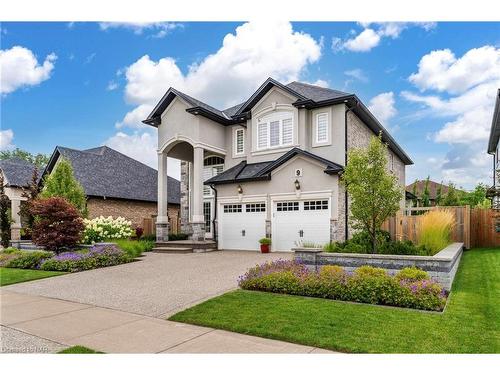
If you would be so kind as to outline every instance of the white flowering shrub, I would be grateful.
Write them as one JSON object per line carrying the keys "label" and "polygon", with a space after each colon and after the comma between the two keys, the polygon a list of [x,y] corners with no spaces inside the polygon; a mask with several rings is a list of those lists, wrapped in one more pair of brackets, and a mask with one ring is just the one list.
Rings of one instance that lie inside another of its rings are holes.
{"label": "white flowering shrub", "polygon": [[92,244],[97,242],[101,242],[105,240],[122,239],[130,238],[133,234],[132,223],[122,217],[118,217],[114,220],[112,216],[105,217],[101,216],[94,219],[84,219],[85,229],[83,235],[83,242],[87,244]]}

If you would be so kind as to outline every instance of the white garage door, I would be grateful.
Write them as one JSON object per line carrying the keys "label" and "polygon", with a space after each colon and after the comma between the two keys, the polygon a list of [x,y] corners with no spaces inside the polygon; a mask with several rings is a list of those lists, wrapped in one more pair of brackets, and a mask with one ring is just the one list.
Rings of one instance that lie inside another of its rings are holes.
{"label": "white garage door", "polygon": [[260,250],[259,239],[265,237],[266,204],[263,202],[256,202],[254,203],[242,203],[222,204],[221,207],[219,231],[219,248],[226,250]]}
{"label": "white garage door", "polygon": [[273,209],[273,224],[272,247],[274,251],[288,251],[297,246],[298,241],[307,242],[312,242],[316,244],[324,245],[330,241],[330,203],[329,199],[321,199],[317,200],[304,200],[300,201],[296,200],[292,201],[275,202]]}

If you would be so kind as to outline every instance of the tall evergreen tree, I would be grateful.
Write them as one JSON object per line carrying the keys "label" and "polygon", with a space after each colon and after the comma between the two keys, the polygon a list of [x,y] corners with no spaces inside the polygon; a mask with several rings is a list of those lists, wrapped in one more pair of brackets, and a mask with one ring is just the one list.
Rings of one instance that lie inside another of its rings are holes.
{"label": "tall evergreen tree", "polygon": [[449,189],[445,197],[442,205],[445,206],[459,206],[460,204],[460,199],[453,183],[449,183]]}
{"label": "tall evergreen tree", "polygon": [[412,192],[415,198],[413,200],[413,206],[416,207],[418,206],[418,202],[417,187],[418,180],[416,179],[413,185]]}
{"label": "tall evergreen tree", "polygon": [[3,175],[4,174],[0,173],[0,237],[1,237],[0,241],[1,245],[5,248],[9,246],[10,236],[10,226],[11,222],[10,211],[10,200],[5,193],[4,184],[4,180]]}
{"label": "tall evergreen tree", "polygon": [[84,190],[78,181],[75,179],[73,169],[70,161],[62,157],[58,161],[54,170],[44,179],[44,187],[40,195],[42,198],[57,197],[61,197],[65,198],[78,209],[83,216],[87,216],[86,201],[86,196]]}
{"label": "tall evergreen tree", "polygon": [[436,191],[436,195],[435,202],[436,206],[437,206],[441,205],[443,197],[442,196],[442,181],[441,184],[439,184]]}
{"label": "tall evergreen tree", "polygon": [[24,220],[23,227],[27,233],[26,234],[30,235],[33,227],[34,221],[34,217],[31,211],[31,206],[33,202],[37,197],[40,192],[38,173],[38,167],[35,166],[32,175],[31,180],[27,188],[23,188],[22,196],[27,199],[21,203],[21,208],[19,214]]}

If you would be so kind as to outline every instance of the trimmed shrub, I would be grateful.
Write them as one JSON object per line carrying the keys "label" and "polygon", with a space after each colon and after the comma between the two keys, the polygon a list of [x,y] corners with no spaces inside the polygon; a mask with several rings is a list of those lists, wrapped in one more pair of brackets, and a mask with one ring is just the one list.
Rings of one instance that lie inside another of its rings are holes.
{"label": "trimmed shrub", "polygon": [[53,253],[45,251],[19,251],[19,253],[14,252],[10,254],[14,254],[15,258],[6,263],[5,267],[11,268],[32,269],[39,269],[40,265],[43,261],[52,257]]}
{"label": "trimmed shrub", "polygon": [[400,270],[394,277],[398,280],[406,280],[411,282],[414,281],[429,280],[430,278],[427,272],[415,267],[408,267]]}
{"label": "trimmed shrub", "polygon": [[32,202],[31,207],[32,214],[36,216],[35,223],[33,227],[32,238],[34,243],[39,246],[58,252],[65,248],[70,248],[76,245],[80,240],[83,228],[83,223],[79,213],[75,207],[69,203],[66,199],[58,197],[50,197],[52,198],[38,199]]}
{"label": "trimmed shrub", "polygon": [[8,263],[14,259],[18,258],[21,254],[21,251],[15,248],[10,247],[0,251],[0,267],[5,267]]}
{"label": "trimmed shrub", "polygon": [[53,271],[74,272],[117,265],[129,262],[131,259],[126,253],[115,245],[105,244],[98,244],[87,250],[82,250],[70,252],[64,252],[42,262],[40,266],[41,270]]}
{"label": "trimmed shrub", "polygon": [[413,278],[401,278],[389,276],[384,270],[368,266],[360,267],[352,274],[345,272],[340,266],[323,266],[317,271],[310,271],[303,265],[294,261],[277,260],[253,267],[240,277],[238,282],[240,287],[244,289],[316,297],[357,302],[439,311],[443,309],[446,302],[447,293],[438,283],[422,278],[421,271],[417,273],[413,270],[402,273]]}
{"label": "trimmed shrub", "polygon": [[132,227],[132,223],[122,217],[118,217],[115,219],[111,216],[107,217],[102,216],[92,219],[84,219],[84,223],[85,227],[83,235],[83,242],[87,244],[92,244],[109,240],[111,241],[121,239],[128,239],[135,233]]}

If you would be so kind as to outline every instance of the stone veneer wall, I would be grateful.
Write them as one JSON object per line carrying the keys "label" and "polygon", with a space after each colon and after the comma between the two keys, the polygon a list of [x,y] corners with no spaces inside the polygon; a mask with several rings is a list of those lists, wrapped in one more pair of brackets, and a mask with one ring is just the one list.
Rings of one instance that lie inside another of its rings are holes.
{"label": "stone veneer wall", "polygon": [[180,213],[181,229],[180,227],[182,233],[190,234],[192,233],[192,229],[189,222],[189,162],[185,161],[181,161],[181,167],[180,190]]}
{"label": "stone veneer wall", "polygon": [[[87,199],[88,216],[90,219],[102,216],[111,216],[116,217],[120,216],[132,221],[132,226],[142,226],[142,218],[151,218],[157,214],[157,202],[147,202],[115,199],[109,198],[105,199],[101,198],[91,197]],[[179,213],[179,209],[178,205],[169,205],[168,210],[169,220],[177,220]]]}
{"label": "stone veneer wall", "polygon": [[346,271],[351,271],[361,266],[366,265],[385,269],[388,273],[392,275],[396,273],[401,269],[407,267],[417,267],[429,273],[431,279],[441,284],[446,290],[450,290],[462,256],[463,250],[463,243],[453,243],[435,255],[433,256],[418,256],[374,254],[340,253],[330,253],[324,252],[320,249],[306,248],[301,248],[293,249],[295,253],[295,259],[311,268],[316,269],[321,266],[326,265],[335,265],[342,266]]}
{"label": "stone veneer wall", "polygon": [[[357,148],[368,148],[371,138],[371,137],[375,135],[353,112],[348,112],[347,119],[348,124],[347,129],[347,137],[348,151]],[[393,171],[396,175],[400,184],[404,190],[405,186],[405,165],[399,157],[390,150],[388,150],[387,160],[388,158],[388,170]],[[338,231],[337,240],[341,241],[345,240],[345,223],[345,189],[343,185],[339,183],[338,208],[339,216],[338,225],[341,230]],[[404,196],[401,202],[401,208],[404,208],[405,204],[405,200]],[[353,231],[350,225],[349,228],[349,236],[351,237]],[[348,199],[348,206],[350,203],[350,199]]]}

